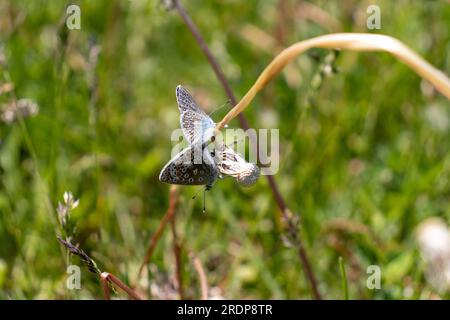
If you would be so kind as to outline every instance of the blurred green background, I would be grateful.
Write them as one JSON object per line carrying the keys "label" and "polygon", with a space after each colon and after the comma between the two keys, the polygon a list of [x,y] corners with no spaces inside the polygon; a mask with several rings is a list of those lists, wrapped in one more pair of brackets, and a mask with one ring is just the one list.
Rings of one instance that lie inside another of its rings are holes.
{"label": "blurred green background", "polygon": [[[78,244],[104,269],[133,286],[149,240],[167,210],[169,186],[158,181],[159,170],[171,158],[170,132],[180,126],[174,91],[177,84],[184,84],[207,113],[216,109],[228,100],[205,57],[177,13],[156,0],[38,1],[0,0],[0,100],[2,116],[0,132],[0,299],[86,299],[103,297],[97,276],[89,273],[78,257],[69,257],[55,236],[61,233],[55,208],[68,190],[81,202],[69,217],[77,229],[73,242]],[[301,217],[301,235],[324,298],[343,298],[338,259],[342,255],[346,266],[350,299],[425,299],[450,295],[433,291],[424,274],[425,266],[414,237],[417,224],[433,215],[450,220],[450,102],[389,54],[341,52],[333,63],[338,72],[327,73],[332,51],[313,50],[301,56],[260,93],[244,113],[253,128],[280,128],[280,168],[275,178],[291,211]],[[223,69],[238,99],[243,96],[263,69],[282,48],[297,41],[332,32],[377,32],[397,37],[445,73],[450,74],[450,5],[448,1],[335,1],[257,0],[201,1],[182,1]],[[187,298],[199,298],[199,280],[187,252],[193,250],[204,266],[212,296],[228,298],[310,299],[312,295],[295,250],[284,245],[281,217],[264,176],[255,186],[245,189],[229,178],[219,181],[207,195],[208,213],[202,214],[202,198],[190,199],[199,187],[181,187],[176,223],[182,251],[183,284]],[[168,227],[159,241],[145,277],[139,280],[141,292],[154,298],[177,298],[172,236]],[[7,110],[16,99],[29,99],[39,106],[34,115],[19,121],[7,121]],[[372,3],[381,7],[381,30],[366,30],[366,8]],[[66,6],[77,3],[81,9],[81,30],[66,29]],[[68,263],[82,266],[81,290],[66,289]],[[378,265],[382,270],[381,290],[366,289],[367,266]],[[216,122],[228,111],[223,107],[212,115]],[[229,126],[238,127],[236,119]]]}

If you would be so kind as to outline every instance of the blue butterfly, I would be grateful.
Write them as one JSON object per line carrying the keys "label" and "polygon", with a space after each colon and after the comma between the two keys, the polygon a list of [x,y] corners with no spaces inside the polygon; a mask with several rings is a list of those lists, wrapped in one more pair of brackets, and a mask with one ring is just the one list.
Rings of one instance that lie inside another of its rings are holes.
{"label": "blue butterfly", "polygon": [[214,133],[215,123],[195,102],[192,97],[186,89],[179,85],[176,89],[176,95],[178,106],[180,113],[180,123],[183,133],[190,145],[172,158],[164,167],[160,173],[159,180],[170,184],[189,185],[206,185],[206,190],[210,190],[218,177],[222,177],[221,173],[234,177],[242,186],[249,186],[256,182],[260,174],[260,170],[255,164],[247,162],[232,149],[223,144],[215,144],[216,149],[212,153],[207,147],[208,142],[214,140]]}

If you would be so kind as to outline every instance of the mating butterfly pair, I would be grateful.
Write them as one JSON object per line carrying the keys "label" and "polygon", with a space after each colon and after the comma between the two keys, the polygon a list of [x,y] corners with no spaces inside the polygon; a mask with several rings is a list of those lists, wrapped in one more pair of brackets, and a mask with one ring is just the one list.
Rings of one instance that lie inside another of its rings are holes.
{"label": "mating butterfly pair", "polygon": [[215,126],[214,122],[204,111],[200,109],[186,89],[179,85],[176,89],[176,96],[180,114],[180,124],[183,132],[190,145],[175,156],[165,165],[160,174],[159,180],[170,184],[189,185],[206,185],[206,190],[210,190],[216,179],[224,174],[234,177],[241,185],[248,186],[256,182],[259,176],[260,170],[255,164],[246,162],[242,157],[227,146],[223,144],[216,144],[214,151],[210,151],[207,146],[210,140],[214,140],[213,134]]}

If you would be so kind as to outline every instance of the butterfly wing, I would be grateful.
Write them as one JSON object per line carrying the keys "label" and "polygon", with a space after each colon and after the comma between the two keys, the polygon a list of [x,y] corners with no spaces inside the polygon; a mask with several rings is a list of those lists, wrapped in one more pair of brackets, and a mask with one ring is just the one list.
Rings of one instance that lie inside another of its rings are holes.
{"label": "butterfly wing", "polygon": [[250,186],[254,184],[258,179],[260,174],[260,170],[257,165],[246,161],[237,153],[232,149],[225,145],[219,145],[216,151],[216,155],[215,160],[217,164],[218,171],[222,174],[228,175],[234,177],[237,181],[239,183],[244,186]]}
{"label": "butterfly wing", "polygon": [[[202,149],[198,146],[190,146],[182,151],[173,158],[162,170],[159,177],[159,181],[171,184],[186,185],[203,185],[212,186],[218,175],[218,172],[215,164],[207,149]],[[200,159],[196,160],[199,154]]]}
{"label": "butterfly wing", "polygon": [[187,140],[192,144],[199,142],[202,143],[210,139],[212,135],[215,124],[211,118],[202,110],[201,110],[187,90],[180,85],[176,89],[176,96],[180,114],[180,122],[181,128]]}

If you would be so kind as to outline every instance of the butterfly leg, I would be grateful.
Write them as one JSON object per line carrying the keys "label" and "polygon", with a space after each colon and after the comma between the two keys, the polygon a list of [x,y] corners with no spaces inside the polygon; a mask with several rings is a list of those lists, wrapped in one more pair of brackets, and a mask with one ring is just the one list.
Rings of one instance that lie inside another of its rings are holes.
{"label": "butterfly leg", "polygon": [[203,213],[206,213],[206,191],[207,191],[205,187],[205,190],[203,194]]}

